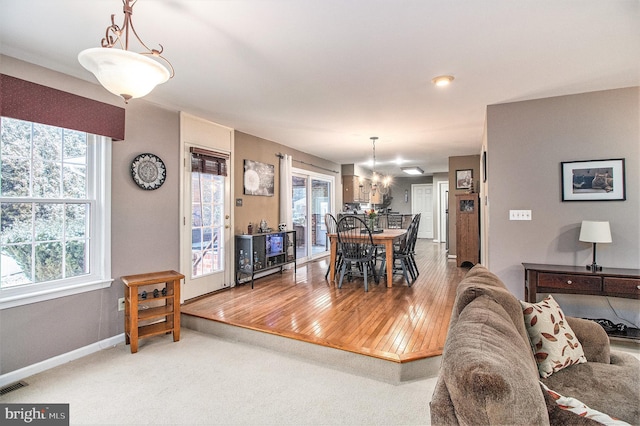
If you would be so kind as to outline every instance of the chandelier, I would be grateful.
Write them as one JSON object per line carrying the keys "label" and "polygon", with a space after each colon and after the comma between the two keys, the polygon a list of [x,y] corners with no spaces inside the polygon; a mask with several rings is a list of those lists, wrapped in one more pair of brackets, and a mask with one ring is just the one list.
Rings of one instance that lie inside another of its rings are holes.
{"label": "chandelier", "polygon": [[383,176],[379,175],[376,171],[376,161],[375,144],[378,137],[374,137],[369,138],[372,140],[373,148],[373,158],[372,177],[369,183],[361,179],[359,185],[361,192],[366,195],[371,194],[372,197],[379,193],[382,195],[388,194],[391,182],[391,176]]}
{"label": "chandelier", "polygon": [[[86,49],[79,53],[78,58],[81,65],[94,74],[100,83],[110,92],[123,98],[127,104],[130,99],[145,96],[153,90],[156,85],[164,83],[174,76],[174,70],[170,62],[162,56],[163,48],[161,44],[158,49],[149,49],[137,34],[132,21],[132,10],[137,0],[122,0],[123,4],[124,22],[121,26],[116,25],[114,19],[115,15],[111,14],[111,25],[107,27],[105,36],[100,43],[102,47]],[[131,31],[139,43],[146,50],[141,53],[129,51],[129,35]],[[168,67],[151,58],[159,58],[166,63]],[[120,49],[114,47],[119,44]],[[124,45],[122,38],[124,34]]]}

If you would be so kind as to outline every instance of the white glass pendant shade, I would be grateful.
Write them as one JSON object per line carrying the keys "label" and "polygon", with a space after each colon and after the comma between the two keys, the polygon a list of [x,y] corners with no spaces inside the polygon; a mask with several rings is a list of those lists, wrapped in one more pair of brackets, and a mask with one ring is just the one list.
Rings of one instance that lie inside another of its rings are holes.
{"label": "white glass pendant shade", "polygon": [[125,50],[103,47],[86,49],[78,54],[78,59],[82,66],[94,74],[98,80],[107,90],[116,95],[123,97],[127,102],[129,99],[142,97],[151,92],[156,85],[166,82],[171,76],[169,70],[158,62],[145,55]]}

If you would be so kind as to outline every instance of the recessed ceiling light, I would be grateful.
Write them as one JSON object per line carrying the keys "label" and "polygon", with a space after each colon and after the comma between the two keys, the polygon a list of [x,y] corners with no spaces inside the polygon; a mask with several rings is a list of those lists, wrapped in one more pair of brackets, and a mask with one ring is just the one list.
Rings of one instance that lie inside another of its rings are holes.
{"label": "recessed ceiling light", "polygon": [[454,77],[450,75],[442,75],[436,77],[432,79],[432,82],[437,86],[441,87],[449,85],[454,79]]}
{"label": "recessed ceiling light", "polygon": [[420,175],[424,173],[424,172],[421,168],[417,167],[402,167],[401,170],[405,173],[409,174],[410,175]]}

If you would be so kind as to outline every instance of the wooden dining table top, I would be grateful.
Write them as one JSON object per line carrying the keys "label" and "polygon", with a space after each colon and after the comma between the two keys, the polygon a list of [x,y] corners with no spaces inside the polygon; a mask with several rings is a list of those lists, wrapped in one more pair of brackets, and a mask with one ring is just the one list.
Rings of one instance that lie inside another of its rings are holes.
{"label": "wooden dining table top", "polygon": [[[406,229],[385,229],[381,232],[373,233],[371,235],[374,242],[379,241],[384,241],[389,239],[393,240],[406,234],[408,230]],[[330,233],[328,238],[337,238],[337,233]],[[367,234],[362,234],[363,237],[366,237]]]}

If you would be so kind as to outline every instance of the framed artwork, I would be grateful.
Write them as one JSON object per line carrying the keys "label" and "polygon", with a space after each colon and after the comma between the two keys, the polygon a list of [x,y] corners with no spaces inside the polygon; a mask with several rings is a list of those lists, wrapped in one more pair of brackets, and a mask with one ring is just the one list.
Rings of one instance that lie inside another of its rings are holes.
{"label": "framed artwork", "polygon": [[244,195],[270,196],[274,196],[274,165],[267,164],[255,161],[244,159]]}
{"label": "framed artwork", "polygon": [[601,201],[622,200],[626,200],[625,183],[625,159],[611,159],[607,160],[573,161],[561,163],[562,189],[562,201]]}
{"label": "framed artwork", "polygon": [[465,169],[463,170],[456,170],[456,189],[471,189],[473,180],[473,169]]}

